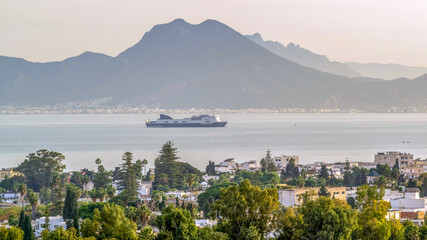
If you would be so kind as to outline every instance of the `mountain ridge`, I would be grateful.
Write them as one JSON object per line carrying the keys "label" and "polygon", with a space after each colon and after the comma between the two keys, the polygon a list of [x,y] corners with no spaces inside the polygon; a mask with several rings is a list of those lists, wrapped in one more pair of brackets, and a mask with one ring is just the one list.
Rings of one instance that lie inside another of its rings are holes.
{"label": "mountain ridge", "polygon": [[[160,106],[170,108],[248,108],[252,107],[275,108],[297,107],[302,108],[381,108],[405,104],[417,104],[425,100],[417,86],[422,86],[427,80],[418,80],[404,87],[410,80],[385,82],[379,79],[358,77],[350,78],[313,69],[288,60],[262,47],[228,26],[215,20],[207,20],[199,24],[190,24],[181,18],[168,23],[154,26],[150,31],[146,32],[138,42],[115,57],[99,53],[87,52],[58,62],[36,63],[0,58],[0,76],[4,77],[0,82],[0,105],[11,104],[19,104],[42,105],[73,101],[81,101],[90,99],[111,98],[110,104],[143,104],[149,106]],[[413,89],[419,91],[401,101],[398,91],[407,91]]]}

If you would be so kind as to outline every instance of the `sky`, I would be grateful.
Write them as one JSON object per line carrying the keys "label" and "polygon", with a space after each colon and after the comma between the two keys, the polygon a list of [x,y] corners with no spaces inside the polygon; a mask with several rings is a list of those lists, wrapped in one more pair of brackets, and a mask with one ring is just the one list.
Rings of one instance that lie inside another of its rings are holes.
{"label": "sky", "polygon": [[316,53],[327,55],[330,60],[343,62],[352,61],[366,63],[372,62],[383,63],[393,63],[416,66],[427,66],[427,1],[423,0],[269,0],[217,0],[213,1],[199,0],[70,0],[0,0],[0,55],[23,58],[30,61],[45,62],[62,60],[89,51],[115,56],[140,40],[145,32],[149,31],[154,25],[169,22],[177,18],[182,18],[193,24],[198,24],[207,19],[215,19],[233,28],[243,34],[260,33],[265,40],[273,40],[286,44],[293,42]]}

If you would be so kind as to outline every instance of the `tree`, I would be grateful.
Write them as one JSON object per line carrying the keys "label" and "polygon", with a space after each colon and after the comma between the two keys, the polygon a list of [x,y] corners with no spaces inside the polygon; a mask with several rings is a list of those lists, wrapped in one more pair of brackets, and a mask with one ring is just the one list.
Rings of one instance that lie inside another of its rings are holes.
{"label": "tree", "polygon": [[295,163],[295,159],[291,158],[286,166],[286,175],[285,173],[286,178],[293,178],[294,176],[294,170],[296,166]]}
{"label": "tree", "polygon": [[109,199],[112,199],[114,196],[116,192],[116,190],[114,186],[110,184],[111,185],[107,185],[105,191],[106,189],[106,194],[107,194]]}
{"label": "tree", "polygon": [[215,163],[210,161],[209,161],[208,165],[206,167],[206,174],[209,176],[215,176],[216,173],[215,168]]}
{"label": "tree", "polygon": [[331,194],[327,189],[325,186],[326,185],[322,185],[320,189],[319,190],[318,194],[319,196],[330,197],[331,195]]}
{"label": "tree", "polygon": [[260,161],[261,167],[261,171],[264,172],[276,172],[277,170],[276,165],[275,167],[274,162],[271,156],[271,153],[269,149],[266,152],[266,156]]}
{"label": "tree", "polygon": [[95,173],[94,178],[94,187],[97,188],[104,188],[109,184],[112,182],[111,176],[112,178],[112,172],[105,169],[103,165],[100,163],[102,163],[100,159],[99,158],[95,161],[98,166],[98,171]]}
{"label": "tree", "polygon": [[37,207],[39,199],[38,194],[37,194],[31,189],[28,190],[27,198],[32,208],[32,210],[31,219],[34,220],[36,219]]}
{"label": "tree", "polygon": [[389,240],[403,240],[404,238],[404,228],[402,224],[401,224],[399,220],[391,219],[388,222],[390,226],[390,232],[391,234]]}
{"label": "tree", "polygon": [[357,208],[362,209],[364,209],[368,207],[372,207],[376,201],[382,200],[383,196],[384,198],[385,190],[382,188],[378,189],[378,188],[374,186],[362,185],[357,188],[356,197],[356,204]]}
{"label": "tree", "polygon": [[328,182],[329,177],[329,173],[327,168],[326,165],[327,164],[323,164],[322,163],[321,168],[319,172],[318,178],[321,179],[321,178],[325,179],[326,182]]}
{"label": "tree", "polygon": [[343,179],[343,185],[347,187],[351,187],[352,185],[352,178],[350,168],[350,163],[348,159],[347,159],[345,164],[345,168],[343,169],[345,169]]}
{"label": "tree", "polygon": [[318,199],[305,201],[298,210],[298,213],[303,215],[304,229],[303,237],[310,239],[349,239],[353,231],[357,226],[357,216],[356,211],[349,206],[346,202],[338,199],[333,199],[321,196]]}
{"label": "tree", "polygon": [[227,240],[229,239],[227,234],[220,232],[216,231],[215,232],[213,228],[208,227],[198,228],[198,240]]}
{"label": "tree", "polygon": [[405,240],[419,240],[419,234],[417,226],[415,226],[413,222],[408,220],[407,219],[404,223],[404,236]]}
{"label": "tree", "polygon": [[100,212],[98,209],[94,209],[93,221],[88,218],[83,221],[81,225],[81,231],[82,237],[94,237],[98,239],[112,239],[114,238],[118,240],[136,240],[137,238],[136,231],[137,227],[135,223],[134,223],[124,216],[122,208],[116,205],[105,204]]}
{"label": "tree", "polygon": [[0,239],[5,240],[22,240],[24,235],[24,232],[19,228],[13,226],[8,229],[4,226],[0,226]]}
{"label": "tree", "polygon": [[18,189],[17,189],[20,195],[20,198],[19,198],[22,205],[22,208],[24,208],[24,199],[25,195],[27,192],[27,186],[24,184],[20,184],[19,186],[18,184]]}
{"label": "tree", "polygon": [[122,158],[122,163],[120,167],[119,177],[117,186],[118,190],[122,190],[121,195],[126,206],[128,202],[137,200],[139,186],[138,181],[136,167],[135,163],[133,161],[133,154],[129,152],[125,152]]}
{"label": "tree", "polygon": [[292,207],[288,207],[285,212],[280,212],[278,217],[277,220],[277,240],[294,240],[301,239],[301,237],[303,233],[303,220],[301,215],[297,216],[296,215]]}
{"label": "tree", "polygon": [[52,214],[61,215],[64,205],[64,200],[63,202],[64,194],[64,190],[63,183],[60,176],[59,175],[55,175],[52,180],[52,199],[53,205],[51,210],[52,212]]}
{"label": "tree", "polygon": [[23,240],[33,240],[35,239],[34,234],[32,230],[31,221],[30,219],[26,214],[24,218],[24,223],[22,229],[24,233]]}
{"label": "tree", "polygon": [[[363,239],[381,240],[385,240],[390,238],[392,233],[391,231],[392,229],[390,223],[385,218],[388,211],[391,207],[389,202],[381,200],[376,200],[376,197],[380,191],[376,191],[376,187],[371,187],[375,192],[366,194],[367,198],[364,202],[362,210],[358,217],[360,223],[358,231],[359,236]],[[358,200],[360,193],[356,198]]]}
{"label": "tree", "polygon": [[211,206],[216,200],[220,199],[221,194],[220,190],[223,188],[227,188],[231,185],[236,185],[238,184],[226,181],[207,188],[205,192],[199,194],[197,200],[199,208],[203,213],[205,217],[208,217],[210,212],[211,212]]}
{"label": "tree", "polygon": [[38,151],[34,153],[30,153],[26,158],[15,170],[25,175],[26,185],[30,188],[37,192],[43,187],[50,187],[50,183],[52,180],[53,176],[62,173],[63,169],[65,169],[65,165],[62,163],[65,158],[61,153],[50,151],[44,149]]}
{"label": "tree", "polygon": [[50,188],[46,187],[42,187],[39,193],[39,199],[41,204],[43,204],[47,205],[51,201],[52,197],[52,193]]}
{"label": "tree", "polygon": [[190,191],[190,203],[191,201],[191,193],[193,190],[192,188],[194,184],[197,179],[197,175],[193,174],[190,174],[186,176],[186,181]]}
{"label": "tree", "polygon": [[15,215],[13,214],[11,214],[8,219],[8,225],[11,226],[18,226],[19,222],[19,218]]}
{"label": "tree", "polygon": [[353,170],[353,185],[358,187],[359,186],[367,184],[367,178],[368,170],[365,168],[354,167]]}
{"label": "tree", "polygon": [[82,240],[79,236],[78,232],[75,228],[71,228],[67,230],[65,230],[62,226],[50,232],[46,230],[45,232],[45,229],[42,233],[42,239],[45,240],[60,240],[64,239],[69,240]]}
{"label": "tree", "polygon": [[25,214],[23,208],[20,213],[20,215],[18,223],[18,227],[21,229],[23,229],[25,217]]}
{"label": "tree", "polygon": [[168,140],[162,147],[157,158],[155,160],[155,175],[153,185],[153,189],[157,190],[162,189],[164,190],[166,186],[171,189],[185,189],[187,185],[185,181],[185,176],[189,174],[195,174],[200,177],[201,173],[200,171],[189,164],[188,163],[178,162],[179,157],[177,155],[177,148],[173,147],[173,143]]}
{"label": "tree", "polygon": [[229,186],[228,188],[222,189],[220,199],[215,202],[212,208],[215,210],[215,218],[217,218],[220,224],[224,226],[224,232],[228,234],[231,239],[244,239],[250,227],[255,227],[262,237],[264,236],[272,226],[270,223],[272,221],[271,217],[273,213],[278,210],[279,204],[277,190],[272,188],[262,190],[256,186],[252,186],[249,180],[245,180],[238,186]]}
{"label": "tree", "polygon": [[427,239],[427,226],[426,224],[422,224],[424,225],[420,226],[419,231],[419,235],[420,239],[425,240],[423,239]]}
{"label": "tree", "polygon": [[150,210],[147,206],[143,205],[137,209],[136,215],[140,222],[141,229],[145,227],[147,222],[151,216],[151,214],[152,214]]}
{"label": "tree", "polygon": [[375,178],[375,184],[378,188],[382,188],[386,187],[387,183],[387,180],[385,176],[383,175],[379,176],[376,180]]}
{"label": "tree", "polygon": [[162,214],[156,218],[156,224],[161,232],[172,234],[176,240],[180,240],[193,239],[196,237],[197,232],[197,228],[193,219],[188,211],[170,205],[162,210]]}
{"label": "tree", "polygon": [[81,190],[73,184],[68,184],[66,188],[66,194],[64,206],[63,211],[63,219],[66,220],[74,220],[78,208],[77,201],[81,194]]}

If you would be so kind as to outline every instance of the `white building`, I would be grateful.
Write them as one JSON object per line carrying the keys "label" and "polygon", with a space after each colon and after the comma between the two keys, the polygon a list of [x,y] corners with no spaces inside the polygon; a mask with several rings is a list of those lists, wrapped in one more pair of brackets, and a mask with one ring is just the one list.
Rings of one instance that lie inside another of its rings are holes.
{"label": "white building", "polygon": [[200,228],[205,227],[211,227],[216,224],[216,221],[215,220],[205,219],[195,219],[195,222],[196,226]]}
{"label": "white building", "polygon": [[289,163],[291,159],[294,159],[295,163],[295,165],[298,165],[299,163],[299,157],[297,156],[289,156],[284,155],[280,156],[275,156],[273,159],[275,166],[280,169],[285,168],[286,168],[287,164]]}
{"label": "white building", "polygon": [[419,225],[423,223],[424,219],[424,215],[427,208],[426,207],[427,202],[425,198],[419,198],[419,188],[406,188],[405,196],[400,198],[390,199],[390,203],[393,211],[400,211],[400,220],[411,220],[414,224]]}
{"label": "white building", "polygon": [[230,158],[228,159],[227,159],[215,166],[215,171],[219,173],[231,173],[235,171],[237,167],[236,162],[235,163],[234,158]]}
{"label": "white building", "polygon": [[254,160],[250,160],[252,161],[248,161],[238,164],[238,169],[243,170],[249,171],[253,170],[257,170],[259,168],[258,161]]}
{"label": "white building", "polygon": [[[53,217],[49,217],[50,222],[49,223],[49,231],[53,231],[53,230],[57,229],[62,226],[65,230],[66,228],[66,223],[63,218],[63,217],[58,215],[58,216]],[[37,219],[34,221],[35,235],[37,237],[39,237],[44,229],[43,226],[46,222],[46,218],[44,217]]]}

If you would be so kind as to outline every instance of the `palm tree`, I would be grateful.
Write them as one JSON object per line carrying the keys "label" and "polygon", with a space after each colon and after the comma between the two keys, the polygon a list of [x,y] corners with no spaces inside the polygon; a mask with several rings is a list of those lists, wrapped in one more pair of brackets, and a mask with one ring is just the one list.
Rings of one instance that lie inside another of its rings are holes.
{"label": "palm tree", "polygon": [[90,191],[88,191],[88,193],[90,197],[94,203],[96,202],[98,198],[98,194],[96,189],[95,188]]}
{"label": "palm tree", "polygon": [[116,190],[114,186],[112,185],[107,185],[106,190],[106,194],[107,194],[109,199],[112,199],[114,196],[116,192]]}
{"label": "palm tree", "polygon": [[106,192],[104,188],[99,188],[96,190],[97,198],[101,201],[99,202],[103,202],[104,201],[106,196]]}
{"label": "palm tree", "polygon": [[25,184],[21,184],[17,187],[19,188],[17,189],[20,195],[20,201],[22,204],[22,208],[24,208],[24,197],[27,191],[27,186]]}
{"label": "palm tree", "polygon": [[139,219],[141,224],[141,228],[144,228],[151,215],[151,212],[147,206],[143,205],[138,209],[137,214],[137,215]]}
{"label": "palm tree", "polygon": [[99,159],[98,157],[95,161],[95,163],[99,166],[101,163],[100,157]]}
{"label": "palm tree", "polygon": [[32,213],[31,216],[32,220],[35,220],[37,211],[37,207],[39,199],[38,194],[37,194],[31,189],[28,190],[27,199],[31,205],[32,209]]}
{"label": "palm tree", "polygon": [[186,178],[187,185],[189,186],[190,192],[190,203],[191,201],[191,196],[192,188],[197,178],[198,177],[194,174],[189,174]]}

